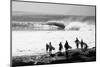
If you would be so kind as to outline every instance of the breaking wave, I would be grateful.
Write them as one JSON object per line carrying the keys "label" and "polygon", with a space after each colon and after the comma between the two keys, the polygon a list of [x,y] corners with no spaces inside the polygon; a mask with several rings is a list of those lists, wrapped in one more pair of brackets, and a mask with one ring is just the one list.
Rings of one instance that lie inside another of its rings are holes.
{"label": "breaking wave", "polygon": [[91,24],[84,23],[80,22],[72,22],[73,23],[69,23],[67,26],[66,24],[65,30],[71,30],[84,31],[94,31],[95,29],[95,25]]}

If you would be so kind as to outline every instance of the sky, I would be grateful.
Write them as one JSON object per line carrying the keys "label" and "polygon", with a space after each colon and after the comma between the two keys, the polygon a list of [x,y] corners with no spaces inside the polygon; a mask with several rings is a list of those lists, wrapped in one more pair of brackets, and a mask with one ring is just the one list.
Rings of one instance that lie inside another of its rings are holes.
{"label": "sky", "polygon": [[12,12],[19,12],[17,11],[22,12],[26,12],[24,13],[25,15],[27,11],[27,13],[40,14],[56,15],[74,15],[89,16],[95,16],[95,7],[93,6],[83,6],[71,5],[67,5],[53,4],[42,3],[30,2],[23,2],[13,1],[12,4]]}

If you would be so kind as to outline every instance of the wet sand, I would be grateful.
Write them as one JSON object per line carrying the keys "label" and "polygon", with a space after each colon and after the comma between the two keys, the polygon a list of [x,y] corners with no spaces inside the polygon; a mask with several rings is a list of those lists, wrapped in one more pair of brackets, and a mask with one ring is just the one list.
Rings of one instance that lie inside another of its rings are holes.
{"label": "wet sand", "polygon": [[[67,53],[65,52],[57,52],[53,54],[49,55],[49,54],[40,55],[36,55],[32,56],[33,55],[30,56],[25,55],[27,56],[13,56],[12,59],[12,65],[15,66],[23,66],[38,65],[52,64],[65,63],[71,63],[75,62],[73,63],[78,62],[91,62],[89,61],[93,62],[91,61],[96,61],[96,48],[90,48],[85,51],[80,50],[82,49],[76,49],[68,50]],[[68,52],[68,55],[65,54],[67,54]]]}

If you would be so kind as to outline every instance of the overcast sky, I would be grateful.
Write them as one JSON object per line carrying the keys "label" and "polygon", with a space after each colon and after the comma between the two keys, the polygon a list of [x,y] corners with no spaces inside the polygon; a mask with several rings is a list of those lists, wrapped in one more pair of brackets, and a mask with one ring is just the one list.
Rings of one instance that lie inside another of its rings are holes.
{"label": "overcast sky", "polygon": [[40,3],[35,3],[31,2],[33,3],[29,2],[18,2],[14,1],[13,3],[12,1],[12,11],[18,11],[25,12],[38,13],[43,14],[58,15],[75,15],[90,16],[95,16],[95,7],[91,6],[82,6],[70,5],[66,5],[54,4]]}

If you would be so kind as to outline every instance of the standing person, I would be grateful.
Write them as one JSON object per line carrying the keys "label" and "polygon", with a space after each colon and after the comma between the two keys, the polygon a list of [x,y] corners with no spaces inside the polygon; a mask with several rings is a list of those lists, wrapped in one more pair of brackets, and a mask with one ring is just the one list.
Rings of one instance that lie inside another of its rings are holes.
{"label": "standing person", "polygon": [[65,51],[67,51],[69,47],[69,45],[66,39],[66,42],[64,46],[65,47]]}
{"label": "standing person", "polygon": [[59,52],[61,52],[63,48],[61,41],[59,44]]}
{"label": "standing person", "polygon": [[81,41],[82,51],[86,52],[84,51],[87,51],[88,47],[87,43],[83,42],[83,40]]}
{"label": "standing person", "polygon": [[83,45],[84,43],[82,39],[80,43],[81,45],[81,49],[83,49]]}
{"label": "standing person", "polygon": [[46,42],[46,52],[48,52],[49,48],[49,46]]}
{"label": "standing person", "polygon": [[76,38],[75,43],[77,48],[79,48],[79,44],[81,42],[77,39],[79,38]]}
{"label": "standing person", "polygon": [[50,41],[49,46],[49,53],[52,54],[52,50],[56,50],[55,49],[52,45]]}
{"label": "standing person", "polygon": [[68,51],[69,45],[67,41],[67,39],[65,44],[65,46],[64,44],[65,50],[66,57],[68,60]]}
{"label": "standing person", "polygon": [[85,42],[84,45],[84,51],[87,51],[88,46]]}

